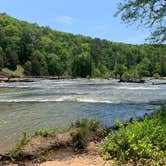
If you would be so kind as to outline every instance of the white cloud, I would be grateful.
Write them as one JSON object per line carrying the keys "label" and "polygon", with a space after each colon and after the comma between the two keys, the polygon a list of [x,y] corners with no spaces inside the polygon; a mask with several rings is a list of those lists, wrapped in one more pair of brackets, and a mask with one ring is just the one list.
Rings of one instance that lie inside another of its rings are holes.
{"label": "white cloud", "polygon": [[71,24],[73,20],[73,18],[69,16],[60,16],[56,17],[56,22],[66,24]]}

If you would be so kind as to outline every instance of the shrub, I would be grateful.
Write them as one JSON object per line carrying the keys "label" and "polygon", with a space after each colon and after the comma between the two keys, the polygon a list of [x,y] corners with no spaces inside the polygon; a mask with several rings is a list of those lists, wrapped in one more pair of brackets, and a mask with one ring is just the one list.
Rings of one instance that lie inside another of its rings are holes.
{"label": "shrub", "polygon": [[80,119],[75,122],[75,123],[71,125],[73,127],[71,128],[76,128],[78,132],[74,133],[73,140],[73,147],[76,151],[80,150],[84,150],[86,147],[93,134],[93,133],[97,133],[97,131],[100,127],[99,126],[99,121],[96,119],[86,120],[88,119]]}
{"label": "shrub", "polygon": [[159,73],[154,73],[153,76],[155,79],[159,79],[160,77]]}
{"label": "shrub", "polygon": [[143,164],[152,165],[164,165],[166,161],[166,108],[163,106],[162,108],[154,113],[150,116],[145,116],[143,120],[143,121],[136,120],[131,123],[126,127],[124,125],[120,125],[120,129],[117,131],[110,131],[109,135],[105,138],[104,142],[101,148],[101,151],[104,157],[104,158],[108,159],[115,158],[119,160],[124,163],[130,160],[143,163]]}

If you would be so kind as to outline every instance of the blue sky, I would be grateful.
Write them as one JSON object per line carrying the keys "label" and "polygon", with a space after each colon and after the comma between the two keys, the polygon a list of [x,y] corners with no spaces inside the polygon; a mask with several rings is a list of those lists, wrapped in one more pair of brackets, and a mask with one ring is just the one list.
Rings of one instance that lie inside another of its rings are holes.
{"label": "blue sky", "polygon": [[93,37],[98,37],[104,39],[106,39],[117,42],[122,42],[136,44],[145,43],[145,39],[149,34],[149,30],[140,29],[138,30],[136,25],[129,26],[125,24],[117,17],[113,16],[116,11],[117,3],[121,0],[0,0],[0,12],[2,13],[4,12],[13,17],[33,23],[36,23],[43,26],[48,26],[54,29],[65,32],[70,32],[76,34],[80,34]]}

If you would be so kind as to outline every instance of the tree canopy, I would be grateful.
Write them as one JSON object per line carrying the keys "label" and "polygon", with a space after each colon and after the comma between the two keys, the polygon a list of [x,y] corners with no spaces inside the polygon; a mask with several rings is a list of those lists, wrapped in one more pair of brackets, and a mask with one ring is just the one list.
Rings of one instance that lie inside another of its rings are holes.
{"label": "tree canopy", "polygon": [[135,22],[139,23],[140,26],[144,25],[145,26],[151,28],[152,32],[151,33],[150,41],[155,42],[161,42],[159,43],[166,41],[166,1],[164,0],[124,0],[124,2],[120,2],[118,5],[118,10],[116,14],[115,13],[116,16],[120,14],[121,14],[121,19],[126,23],[135,23]]}
{"label": "tree canopy", "polygon": [[19,64],[24,68],[24,74],[30,76],[46,75],[47,76],[62,76],[85,77],[109,77],[111,76],[116,78],[125,77],[163,76],[166,76],[166,45],[162,44],[150,44],[134,45],[122,43],[117,43],[106,40],[79,35],[75,35],[68,33],[61,32],[53,30],[48,27],[41,27],[36,24],[32,24],[22,21],[20,21],[5,14],[0,14],[0,70],[7,68],[15,70]]}

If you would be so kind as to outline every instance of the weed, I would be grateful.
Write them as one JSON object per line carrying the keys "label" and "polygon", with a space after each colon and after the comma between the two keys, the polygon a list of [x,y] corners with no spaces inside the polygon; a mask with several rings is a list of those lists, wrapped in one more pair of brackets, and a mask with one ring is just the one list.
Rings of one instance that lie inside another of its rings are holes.
{"label": "weed", "polygon": [[23,133],[23,138],[16,144],[15,148],[12,149],[10,153],[11,156],[16,156],[20,154],[22,149],[23,149],[26,144],[31,140],[31,136],[26,132]]}
{"label": "weed", "polygon": [[34,136],[41,136],[46,137],[50,137],[55,135],[56,131],[52,129],[36,129]]}

